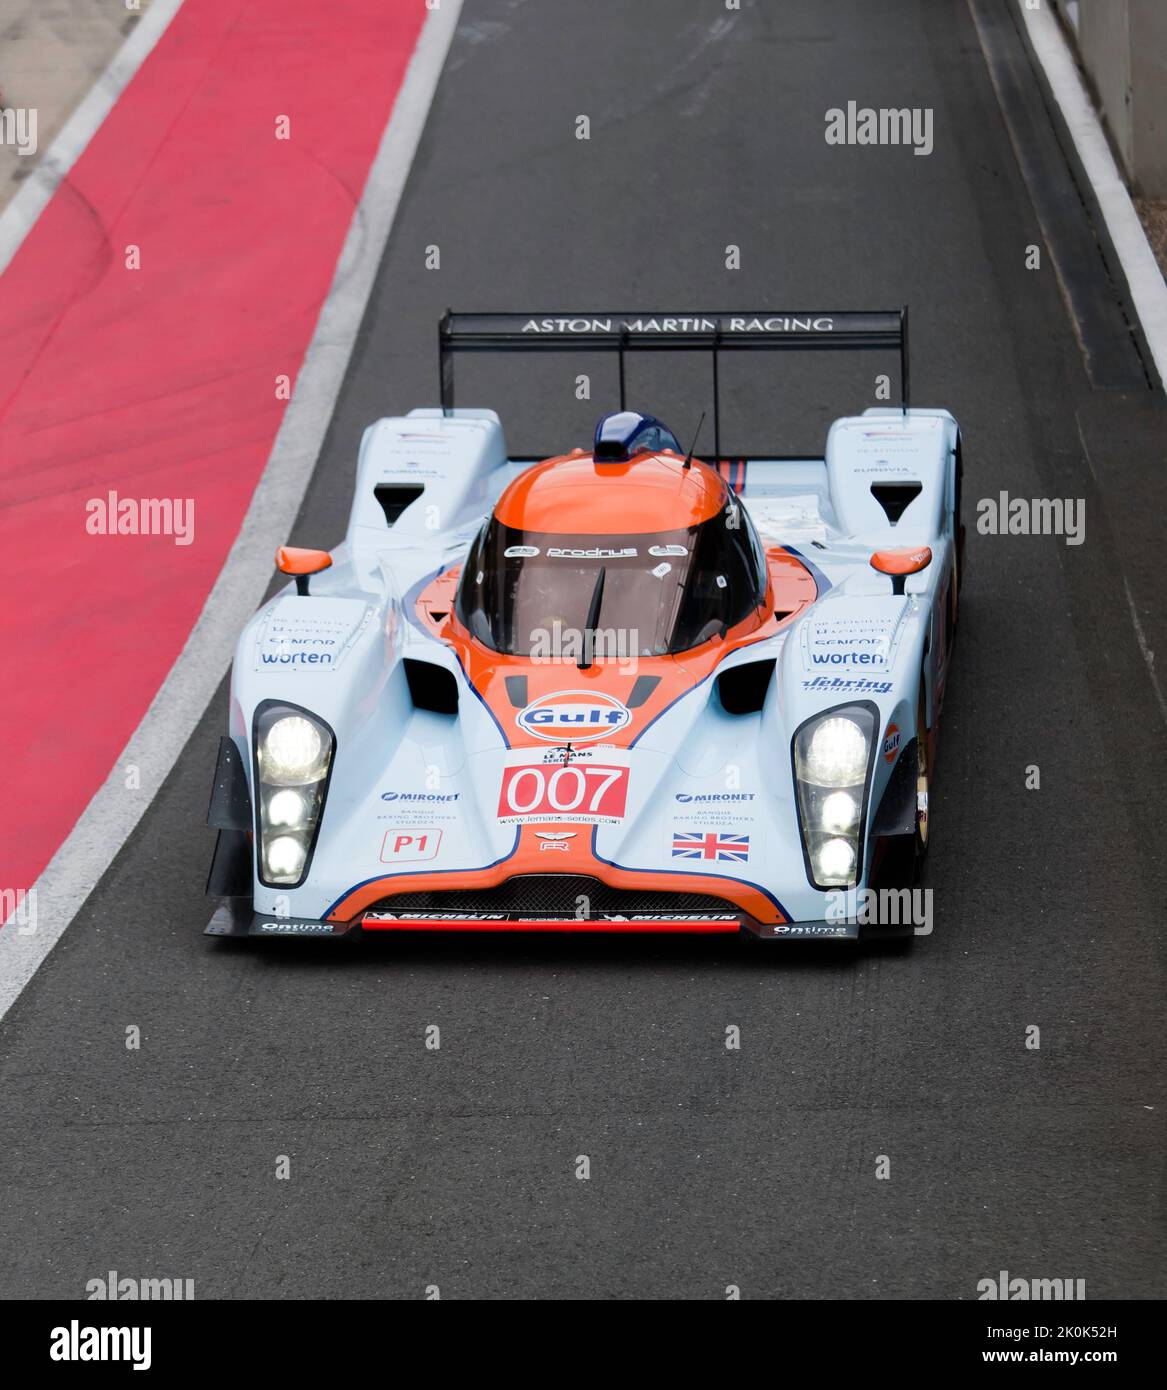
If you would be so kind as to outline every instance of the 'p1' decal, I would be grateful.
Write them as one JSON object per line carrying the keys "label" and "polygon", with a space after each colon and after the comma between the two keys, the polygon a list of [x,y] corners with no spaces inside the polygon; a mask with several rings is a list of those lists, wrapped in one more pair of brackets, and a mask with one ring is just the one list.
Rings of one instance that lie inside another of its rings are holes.
{"label": "'p1' decal", "polygon": [[443,830],[434,827],[416,828],[395,828],[386,831],[380,853],[381,862],[396,862],[429,860],[437,856]]}

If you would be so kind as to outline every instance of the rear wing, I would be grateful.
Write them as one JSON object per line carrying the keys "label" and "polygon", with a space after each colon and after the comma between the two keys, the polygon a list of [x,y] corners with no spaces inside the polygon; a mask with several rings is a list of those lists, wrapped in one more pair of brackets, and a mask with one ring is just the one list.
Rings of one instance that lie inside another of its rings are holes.
{"label": "rear wing", "polygon": [[626,409],[625,358],[632,351],[708,351],[712,365],[714,455],[720,458],[719,357],[725,351],[824,350],[899,350],[902,411],[909,408],[908,308],[886,311],[754,311],[669,313],[605,312],[577,313],[458,313],[448,310],[439,323],[440,393],[443,413],[451,413],[455,405],[454,354],[464,352],[591,351],[618,354],[620,409]]}

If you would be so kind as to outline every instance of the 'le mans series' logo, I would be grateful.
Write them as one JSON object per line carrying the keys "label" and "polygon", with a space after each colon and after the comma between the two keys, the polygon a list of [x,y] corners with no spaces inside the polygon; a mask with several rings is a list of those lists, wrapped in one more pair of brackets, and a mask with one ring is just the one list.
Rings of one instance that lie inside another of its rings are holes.
{"label": "'le mans series' logo", "polygon": [[522,731],[538,739],[559,744],[589,742],[613,734],[631,721],[632,714],[620,700],[601,692],[577,691],[560,691],[535,699],[517,714],[515,722]]}

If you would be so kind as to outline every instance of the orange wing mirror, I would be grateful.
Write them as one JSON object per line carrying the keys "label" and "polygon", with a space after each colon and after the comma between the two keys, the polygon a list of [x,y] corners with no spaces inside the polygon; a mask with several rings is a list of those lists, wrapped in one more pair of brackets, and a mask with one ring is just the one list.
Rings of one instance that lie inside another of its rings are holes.
{"label": "orange wing mirror", "polygon": [[870,564],[876,571],[889,575],[893,582],[893,594],[904,595],[907,575],[923,571],[932,561],[931,547],[923,546],[912,549],[893,549],[877,551],[870,557]]}
{"label": "orange wing mirror", "polygon": [[322,550],[283,546],[276,550],[276,566],[281,572],[294,576],[296,581],[297,593],[302,596],[309,595],[309,577],[333,565],[331,555]]}

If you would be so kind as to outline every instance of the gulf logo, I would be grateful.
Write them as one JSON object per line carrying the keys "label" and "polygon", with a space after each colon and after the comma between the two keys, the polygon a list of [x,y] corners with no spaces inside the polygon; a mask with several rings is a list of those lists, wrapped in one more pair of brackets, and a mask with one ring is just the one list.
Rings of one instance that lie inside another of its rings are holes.
{"label": "gulf logo", "polygon": [[628,724],[632,717],[626,706],[616,698],[600,692],[569,690],[550,694],[531,701],[516,717],[515,722],[522,731],[541,740],[559,744],[589,742],[610,735]]}
{"label": "gulf logo", "polygon": [[889,724],[882,746],[882,752],[885,759],[889,764],[894,761],[899,749],[901,741],[901,734],[896,724]]}

